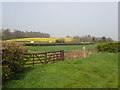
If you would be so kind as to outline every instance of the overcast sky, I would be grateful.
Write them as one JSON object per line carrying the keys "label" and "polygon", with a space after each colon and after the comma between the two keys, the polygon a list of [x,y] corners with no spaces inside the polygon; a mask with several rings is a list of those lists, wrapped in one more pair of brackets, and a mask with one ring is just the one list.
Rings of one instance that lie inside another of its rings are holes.
{"label": "overcast sky", "polygon": [[118,40],[118,3],[116,2],[17,2],[5,3],[6,2],[2,3],[2,28],[9,28],[12,30],[16,29],[20,30],[29,31],[38,31],[48,33],[52,36],[50,37],[64,37],[68,35],[71,36],[77,36],[90,35],[100,37],[102,36],[111,37],[115,40]]}

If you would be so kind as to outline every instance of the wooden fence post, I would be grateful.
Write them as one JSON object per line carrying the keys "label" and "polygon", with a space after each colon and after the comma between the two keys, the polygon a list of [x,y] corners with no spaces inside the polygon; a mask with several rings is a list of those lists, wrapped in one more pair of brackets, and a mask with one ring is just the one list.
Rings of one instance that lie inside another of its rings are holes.
{"label": "wooden fence post", "polygon": [[45,52],[45,63],[47,64],[48,63],[47,58],[47,52]]}
{"label": "wooden fence post", "polygon": [[61,50],[60,54],[61,60],[62,61],[64,61],[64,50]]}
{"label": "wooden fence post", "polygon": [[34,65],[34,53],[33,55],[33,67]]}

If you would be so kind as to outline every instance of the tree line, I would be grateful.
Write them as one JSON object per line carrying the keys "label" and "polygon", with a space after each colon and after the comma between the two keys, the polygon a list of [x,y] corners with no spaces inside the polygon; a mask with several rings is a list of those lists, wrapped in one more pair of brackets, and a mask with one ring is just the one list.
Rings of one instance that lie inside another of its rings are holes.
{"label": "tree line", "polygon": [[16,39],[23,38],[37,38],[35,37],[44,38],[48,38],[51,36],[47,33],[37,32],[29,31],[31,32],[26,31],[16,30],[12,32],[11,33],[10,29],[2,29],[2,33],[1,34],[2,40]]}
{"label": "tree line", "polygon": [[[47,33],[36,32],[30,31],[26,31],[16,30],[12,32],[11,33],[10,29],[2,29],[2,32],[0,32],[0,36],[2,39],[3,40],[15,39],[24,38],[37,38],[35,37],[42,38],[48,38],[51,36]],[[103,36],[104,37],[97,37],[89,35],[84,35],[86,36],[76,36],[72,37],[73,39],[72,43],[73,41],[73,43],[86,42],[91,42],[95,43],[104,42],[113,42],[114,40],[112,38]],[[58,43],[63,43],[66,41],[60,39],[60,40],[55,41]],[[69,37],[71,36],[67,36],[65,37]]]}
{"label": "tree line", "polygon": [[[97,37],[89,35],[84,35],[86,36],[74,36],[73,39],[72,43],[73,41],[73,43],[84,42],[91,42],[95,43],[108,42],[113,42],[114,40],[112,38],[103,36],[101,37]],[[67,36],[65,37],[69,37],[71,36]]]}
{"label": "tree line", "polygon": [[85,35],[87,36],[80,36],[82,37],[78,36],[74,36],[73,38],[73,42],[91,42],[95,43],[108,42],[113,42],[114,40],[112,38],[103,36],[101,37],[97,37],[89,35]]}

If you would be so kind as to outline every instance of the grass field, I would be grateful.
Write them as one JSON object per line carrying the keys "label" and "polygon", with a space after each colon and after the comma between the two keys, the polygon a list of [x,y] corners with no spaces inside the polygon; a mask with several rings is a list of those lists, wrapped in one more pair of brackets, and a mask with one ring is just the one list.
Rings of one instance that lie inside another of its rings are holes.
{"label": "grass field", "polygon": [[[42,64],[37,65],[29,67],[26,67],[22,73],[16,75],[13,80],[10,80],[3,85],[3,87],[12,88],[117,88],[118,86],[118,54],[116,53],[104,53],[100,54],[96,53],[98,54],[93,54],[85,58],[78,58],[62,61],[51,64],[42,65]],[[66,51],[72,50],[83,49],[81,48],[85,45],[70,45],[68,46],[28,46],[29,52],[49,51],[64,49],[66,53]],[[95,45],[87,45],[86,48],[90,49],[94,49],[95,47]]]}
{"label": "grass field", "polygon": [[31,52],[36,52],[49,51],[61,50],[62,49],[66,51],[64,52],[71,50],[78,50],[84,48],[82,47],[86,47],[86,49],[94,49],[95,47],[95,45],[65,45],[61,46],[27,46],[27,47],[30,53]]}
{"label": "grass field", "polygon": [[98,54],[92,55],[86,58],[78,58],[70,60],[63,61],[52,64],[42,65],[36,65],[33,67],[26,68],[25,72],[16,76],[16,80],[12,80],[5,84],[6,87],[11,88],[117,88],[118,86],[118,55],[113,53],[105,53],[103,54]]}

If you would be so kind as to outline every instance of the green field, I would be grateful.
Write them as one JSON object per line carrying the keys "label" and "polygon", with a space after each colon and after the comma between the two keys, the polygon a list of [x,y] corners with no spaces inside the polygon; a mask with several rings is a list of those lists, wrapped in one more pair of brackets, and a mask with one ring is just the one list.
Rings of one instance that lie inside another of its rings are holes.
{"label": "green field", "polygon": [[[43,65],[41,64],[29,67],[26,67],[22,73],[16,75],[13,80],[10,80],[3,85],[3,87],[12,88],[117,88],[118,86],[118,54],[116,53],[104,53],[100,54],[96,53],[98,54],[93,54],[85,58],[78,58],[62,61],[55,63],[51,64],[47,64]],[[68,46],[29,46],[28,48],[30,52],[49,51],[51,51],[63,49],[66,51],[73,50],[82,49],[83,46],[81,45],[72,45]],[[92,49],[96,46],[94,45],[87,45],[86,48],[91,49]]]}
{"label": "green field", "polygon": [[62,50],[63,49],[65,51],[75,50],[79,50],[83,48],[84,47],[86,47],[86,49],[94,49],[95,47],[95,45],[66,45],[60,46],[61,45],[57,46],[25,46],[28,48],[29,52],[38,52],[49,51]]}

